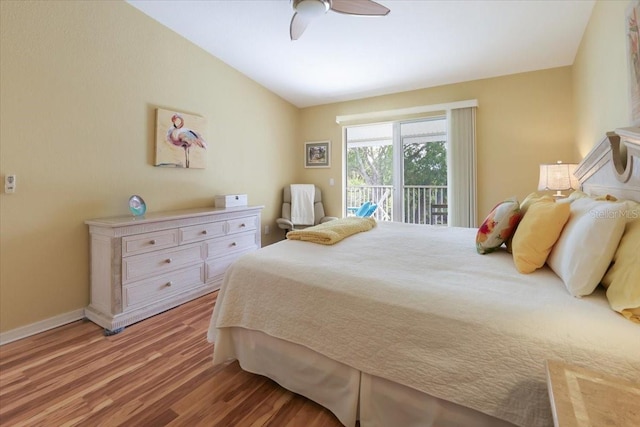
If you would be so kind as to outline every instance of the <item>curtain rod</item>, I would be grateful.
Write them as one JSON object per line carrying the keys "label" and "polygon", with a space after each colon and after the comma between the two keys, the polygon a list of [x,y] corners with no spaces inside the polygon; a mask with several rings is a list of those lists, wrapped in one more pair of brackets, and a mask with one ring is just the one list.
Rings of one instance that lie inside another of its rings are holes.
{"label": "curtain rod", "polygon": [[448,103],[418,106],[399,109],[371,112],[356,114],[336,116],[336,123],[340,124],[346,122],[356,121],[366,119],[392,118],[391,117],[407,115],[449,110],[463,108],[478,107],[478,103],[477,99],[473,99]]}

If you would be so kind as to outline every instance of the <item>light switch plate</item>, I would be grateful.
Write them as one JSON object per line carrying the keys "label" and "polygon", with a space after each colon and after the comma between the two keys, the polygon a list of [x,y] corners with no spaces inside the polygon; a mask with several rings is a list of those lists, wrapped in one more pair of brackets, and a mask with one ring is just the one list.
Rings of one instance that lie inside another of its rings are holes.
{"label": "light switch plate", "polygon": [[10,174],[5,176],[5,193],[6,193],[10,194],[15,192],[16,186],[16,177],[14,174]]}

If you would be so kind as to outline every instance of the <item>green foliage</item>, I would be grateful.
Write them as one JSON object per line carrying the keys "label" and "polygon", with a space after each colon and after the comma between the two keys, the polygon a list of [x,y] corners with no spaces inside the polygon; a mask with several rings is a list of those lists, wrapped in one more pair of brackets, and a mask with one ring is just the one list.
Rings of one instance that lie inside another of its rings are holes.
{"label": "green foliage", "polygon": [[[404,185],[447,185],[447,173],[446,144],[443,140],[438,142],[405,144],[404,149]],[[347,152],[347,160],[348,186],[367,185],[392,185],[393,153],[391,145],[349,148]]]}
{"label": "green foliage", "polygon": [[348,186],[367,185],[392,185],[392,164],[393,158],[391,145],[385,145],[381,146],[373,146],[350,148],[347,151]]}
{"label": "green foliage", "polygon": [[447,185],[447,163],[446,144],[443,140],[437,142],[406,144],[404,147],[404,185]]}

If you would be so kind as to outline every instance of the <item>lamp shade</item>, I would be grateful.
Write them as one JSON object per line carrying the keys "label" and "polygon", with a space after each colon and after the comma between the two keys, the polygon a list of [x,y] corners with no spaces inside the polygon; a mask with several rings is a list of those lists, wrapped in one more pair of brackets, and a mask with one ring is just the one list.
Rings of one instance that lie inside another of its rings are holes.
{"label": "lamp shade", "polygon": [[577,189],[579,185],[578,181],[573,174],[578,165],[576,164],[558,162],[555,164],[540,164],[540,172],[538,190],[548,190],[557,191],[556,195],[561,196],[561,190]]}

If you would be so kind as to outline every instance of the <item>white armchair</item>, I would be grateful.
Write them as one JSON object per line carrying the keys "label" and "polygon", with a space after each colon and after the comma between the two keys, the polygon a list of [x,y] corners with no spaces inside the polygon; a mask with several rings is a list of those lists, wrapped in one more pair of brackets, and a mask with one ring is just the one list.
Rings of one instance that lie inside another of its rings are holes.
{"label": "white armchair", "polygon": [[[277,219],[276,221],[279,228],[289,231],[309,227],[304,225],[294,224],[291,220],[291,187],[287,185],[284,187],[283,194],[282,217]],[[337,219],[336,217],[326,216],[325,215],[324,207],[322,201],[322,194],[319,187],[315,185],[314,210],[314,225]]]}

